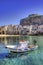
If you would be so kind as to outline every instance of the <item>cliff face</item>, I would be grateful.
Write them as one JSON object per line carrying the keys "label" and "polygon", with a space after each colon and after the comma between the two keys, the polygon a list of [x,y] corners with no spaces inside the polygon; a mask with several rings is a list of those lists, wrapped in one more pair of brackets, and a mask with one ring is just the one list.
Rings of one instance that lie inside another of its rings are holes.
{"label": "cliff face", "polygon": [[29,15],[29,16],[25,18],[20,20],[20,25],[29,25],[34,24],[32,25],[38,24],[39,25],[43,24],[43,15],[33,14]]}

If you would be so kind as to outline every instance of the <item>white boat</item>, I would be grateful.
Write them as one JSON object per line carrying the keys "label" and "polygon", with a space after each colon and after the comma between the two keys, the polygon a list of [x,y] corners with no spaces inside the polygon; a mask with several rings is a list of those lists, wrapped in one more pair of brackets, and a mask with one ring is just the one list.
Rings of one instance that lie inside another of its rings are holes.
{"label": "white boat", "polygon": [[33,45],[35,46],[31,45],[27,45],[29,46],[26,48],[24,48],[20,49],[22,48],[17,48],[17,45],[12,46],[14,45],[7,45],[6,48],[8,48],[10,52],[16,52],[17,53],[26,52],[30,51],[35,50],[38,48],[38,45]]}
{"label": "white boat", "polygon": [[23,40],[19,42],[19,45],[8,45],[4,46],[7,48],[12,52],[25,52],[37,49],[38,47],[38,45],[34,44],[36,45],[32,44],[30,46],[28,43],[30,42],[28,41]]}
{"label": "white boat", "polygon": [[35,46],[30,48],[20,49],[10,49],[10,52],[14,52],[19,53],[31,51],[35,50],[39,47],[37,45]]}

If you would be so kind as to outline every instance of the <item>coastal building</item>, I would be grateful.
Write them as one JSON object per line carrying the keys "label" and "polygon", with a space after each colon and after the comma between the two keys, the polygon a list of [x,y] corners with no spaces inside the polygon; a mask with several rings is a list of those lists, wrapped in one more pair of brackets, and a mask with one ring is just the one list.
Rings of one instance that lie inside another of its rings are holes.
{"label": "coastal building", "polygon": [[20,25],[18,25],[18,33],[21,34],[22,34],[23,27]]}
{"label": "coastal building", "polygon": [[38,27],[38,31],[39,33],[43,33],[43,25],[39,25]]}
{"label": "coastal building", "polygon": [[30,25],[30,34],[37,34],[38,30],[38,25]]}
{"label": "coastal building", "polygon": [[7,34],[7,27],[9,26],[1,26],[0,29],[0,34]]}
{"label": "coastal building", "polygon": [[16,25],[16,32],[17,34],[21,34],[23,29],[24,28],[20,25]]}
{"label": "coastal building", "polygon": [[28,25],[24,25],[26,26],[23,26],[22,34],[29,34],[30,30],[30,26]]}
{"label": "coastal building", "polygon": [[16,27],[17,26],[13,25],[13,33],[16,34]]}
{"label": "coastal building", "polygon": [[18,34],[18,25],[14,25],[16,26],[13,26],[14,34]]}
{"label": "coastal building", "polygon": [[13,34],[13,25],[8,25],[7,30],[7,34]]}
{"label": "coastal building", "polygon": [[19,35],[26,34],[34,34],[43,33],[43,25],[39,25],[35,24],[37,25],[23,25],[25,26],[19,25],[12,25],[0,26],[0,34],[5,34],[6,36],[6,34],[10,35],[21,34]]}

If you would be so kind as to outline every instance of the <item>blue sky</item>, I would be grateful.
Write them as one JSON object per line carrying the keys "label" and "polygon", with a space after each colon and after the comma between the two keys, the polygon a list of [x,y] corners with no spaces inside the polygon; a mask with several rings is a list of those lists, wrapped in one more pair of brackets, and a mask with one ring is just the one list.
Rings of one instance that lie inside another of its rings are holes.
{"label": "blue sky", "polygon": [[43,0],[0,0],[0,26],[5,25],[11,24],[15,24],[16,25],[20,23],[20,19],[27,17],[29,14],[42,14],[43,16]]}

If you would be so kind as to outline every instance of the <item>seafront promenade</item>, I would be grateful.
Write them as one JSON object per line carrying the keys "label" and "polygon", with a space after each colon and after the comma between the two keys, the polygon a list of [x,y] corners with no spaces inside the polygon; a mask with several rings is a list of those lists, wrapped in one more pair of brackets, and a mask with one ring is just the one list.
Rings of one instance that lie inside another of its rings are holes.
{"label": "seafront promenade", "polygon": [[19,35],[0,35],[0,37],[10,37],[17,36],[21,36]]}

